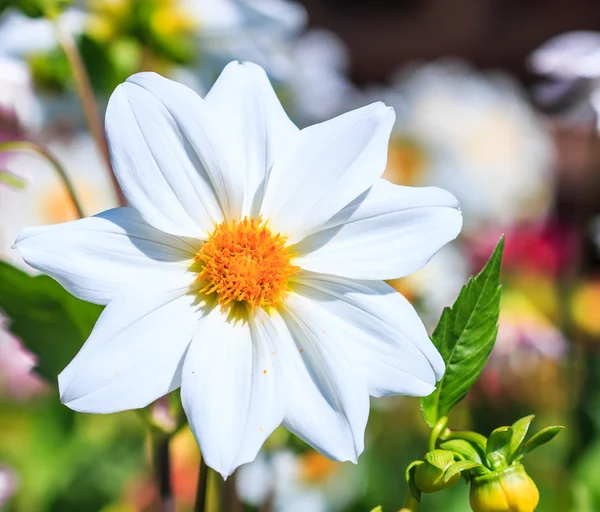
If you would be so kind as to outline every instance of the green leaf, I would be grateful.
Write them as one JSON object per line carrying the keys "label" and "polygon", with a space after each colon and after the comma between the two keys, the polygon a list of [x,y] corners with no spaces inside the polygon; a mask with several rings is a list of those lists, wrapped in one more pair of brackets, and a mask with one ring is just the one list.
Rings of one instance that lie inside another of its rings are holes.
{"label": "green leaf", "polygon": [[521,460],[526,454],[539,447],[549,442],[565,428],[564,426],[551,426],[543,429],[535,434],[526,442],[520,446],[513,458],[516,461]]}
{"label": "green leaf", "polygon": [[421,399],[421,407],[424,420],[432,428],[440,417],[445,416],[468,392],[483,370],[496,340],[500,307],[500,288],[499,279],[504,241],[502,237],[484,269],[464,286],[452,307],[444,309],[439,322],[432,336],[432,341],[439,351],[446,364],[446,371],[433,393]]}
{"label": "green leaf", "polygon": [[415,482],[415,471],[418,466],[425,463],[421,460],[417,460],[412,462],[408,466],[405,473],[405,477],[408,484],[409,489],[413,497],[419,502],[421,498],[421,491],[417,486]]}
{"label": "green leaf", "polygon": [[458,439],[452,439],[454,440],[445,441],[439,444],[441,449],[451,451],[465,459],[479,463],[483,463],[482,453],[472,444],[466,440]]}
{"label": "green leaf", "polygon": [[521,445],[526,436],[529,427],[535,416],[534,415],[530,415],[517,420],[512,426],[512,430],[513,432],[512,437],[508,451],[508,463],[512,462],[513,457]]}
{"label": "green leaf", "polygon": [[370,511],[371,512],[383,512],[383,509],[381,505],[379,505],[377,506]]}
{"label": "green leaf", "polygon": [[473,461],[460,461],[456,462],[447,468],[442,478],[443,482],[448,482],[453,476],[464,471],[469,470],[476,470],[476,475],[481,475],[489,472],[489,470],[483,466],[483,465]]}
{"label": "green leaf", "polygon": [[513,435],[512,427],[504,426],[496,429],[491,433],[488,439],[486,449],[486,456],[491,465],[492,469],[499,469],[506,466],[511,442]]}
{"label": "green leaf", "polygon": [[12,173],[7,171],[0,171],[0,183],[3,183],[13,188],[18,189],[23,189],[27,186],[23,179]]}
{"label": "green leaf", "polygon": [[57,376],[77,353],[90,333],[103,307],[79,300],[68,293],[58,283],[47,276],[31,276],[5,262],[0,261],[0,307],[10,320],[9,327],[13,334],[20,338],[27,348],[37,356],[38,360],[36,371],[51,383],[56,384]]}
{"label": "green leaf", "polygon": [[426,461],[433,466],[438,468],[444,470],[454,462],[454,456],[452,452],[445,450],[440,450],[436,449],[425,454],[424,459]]}

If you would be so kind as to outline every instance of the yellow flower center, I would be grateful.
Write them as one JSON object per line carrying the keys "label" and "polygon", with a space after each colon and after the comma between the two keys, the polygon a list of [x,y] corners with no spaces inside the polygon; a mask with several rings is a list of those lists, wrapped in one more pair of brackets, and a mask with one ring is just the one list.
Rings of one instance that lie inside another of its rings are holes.
{"label": "yellow flower center", "polygon": [[277,306],[282,300],[288,288],[288,278],[299,272],[299,267],[292,266],[290,247],[286,245],[286,237],[279,234],[273,234],[259,216],[258,220],[245,218],[241,221],[223,222],[216,227],[195,257],[196,262],[200,265],[198,279],[205,280],[207,284],[199,291],[208,295],[216,293],[222,309],[234,301],[247,303],[253,311],[256,307],[268,308]]}

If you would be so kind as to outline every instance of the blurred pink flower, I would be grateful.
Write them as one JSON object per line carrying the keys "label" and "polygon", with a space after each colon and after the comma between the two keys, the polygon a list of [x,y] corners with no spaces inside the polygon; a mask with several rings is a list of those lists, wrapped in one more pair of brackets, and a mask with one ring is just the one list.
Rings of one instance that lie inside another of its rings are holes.
{"label": "blurred pink flower", "polygon": [[[572,226],[554,219],[544,221],[532,224],[522,224],[505,231],[505,246],[503,258],[503,270],[513,273],[518,272],[527,272],[544,275],[551,277],[556,277],[568,271],[577,260],[581,249],[581,241],[577,233]],[[501,235],[500,229],[488,231],[479,235],[470,246],[473,266],[478,269],[483,267]]]}
{"label": "blurred pink flower", "polygon": [[[35,364],[35,357],[23,347],[20,341],[9,333],[5,326],[5,322],[0,316],[0,394],[7,394],[17,399],[27,399],[32,397],[46,389],[46,385],[36,374],[31,371]],[[0,498],[1,496],[1,482],[0,484]]]}
{"label": "blurred pink flower", "polygon": [[16,477],[12,471],[8,467],[4,466],[0,466],[0,507],[3,507],[6,502],[11,498],[15,491],[18,483]]}

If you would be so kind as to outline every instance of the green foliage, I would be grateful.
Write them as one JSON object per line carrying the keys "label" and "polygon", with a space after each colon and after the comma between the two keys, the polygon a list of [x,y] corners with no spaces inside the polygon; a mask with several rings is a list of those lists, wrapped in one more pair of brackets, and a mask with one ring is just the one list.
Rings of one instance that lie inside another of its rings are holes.
{"label": "green foliage", "polygon": [[27,59],[36,87],[40,90],[50,94],[57,95],[65,92],[72,79],[71,70],[67,59],[62,49],[57,47],[42,53],[37,53],[29,55]]}
{"label": "green foliage", "polygon": [[415,481],[416,475],[416,471],[418,467],[425,464],[422,460],[417,460],[409,464],[405,472],[405,478],[408,484],[409,490],[412,495],[417,501],[421,501],[421,491],[417,486]]}
{"label": "green foliage", "polygon": [[424,460],[433,466],[440,469],[444,470],[451,465],[454,461],[454,456],[452,452],[445,450],[436,449],[427,453],[424,457]]}
{"label": "green foliage", "polygon": [[[82,34],[77,41],[79,49],[91,82],[96,92],[102,94],[110,94],[116,87],[120,83],[126,79],[128,75],[124,77],[118,73],[107,49],[106,46],[101,44],[86,34]],[[127,70],[135,72],[137,68],[133,67]]]}
{"label": "green foliage", "polygon": [[475,474],[484,474],[489,472],[489,470],[483,466],[483,465],[473,461],[464,460],[456,462],[447,468],[443,476],[443,481],[446,482],[450,481],[454,476],[464,471],[471,470]]}
{"label": "green foliage", "polygon": [[145,467],[143,424],[135,413],[129,412],[110,415],[87,415],[79,414],[62,405],[55,396],[50,395],[24,404],[5,402],[0,396],[0,430],[2,434],[0,445],[0,461],[14,470],[19,477],[18,493],[9,502],[7,510],[45,512],[75,512],[108,510],[108,505],[120,499],[124,489]]}
{"label": "green foliage", "polygon": [[519,448],[523,442],[525,438],[528,431],[529,427],[535,416],[534,415],[530,415],[519,419],[512,426],[512,436],[508,450],[508,462],[510,463]]}
{"label": "green foliage", "polygon": [[532,436],[528,441],[524,443],[517,449],[513,458],[514,461],[519,461],[530,452],[539,447],[549,442],[564,429],[564,426],[551,426],[543,429]]}
{"label": "green foliage", "polygon": [[0,3],[0,14],[5,8],[12,7],[18,9],[25,15],[32,18],[47,17],[55,17],[68,7],[72,2],[72,0],[2,0]]}
{"label": "green foliage", "polygon": [[512,438],[513,440],[513,431],[511,427],[503,426],[494,430],[489,436],[486,447],[486,456],[492,469],[497,469],[503,467],[507,464]]}
{"label": "green foliage", "polygon": [[435,391],[427,397],[421,399],[422,414],[427,424],[432,428],[440,417],[444,416],[464,397],[480,375],[487,361],[496,339],[500,306],[500,287],[499,280],[504,238],[502,238],[490,258],[484,269],[464,286],[453,306],[444,309],[437,327],[432,336],[432,341],[440,352],[446,364],[445,374],[437,384]]}
{"label": "green foliage", "polygon": [[90,333],[103,307],[79,300],[68,293],[58,283],[47,276],[31,276],[5,262],[0,262],[0,307],[10,319],[9,329],[38,357],[37,372],[51,383],[56,383],[57,376],[76,354]]}
{"label": "green foliage", "polygon": [[442,449],[451,451],[456,455],[463,459],[481,463],[485,460],[485,454],[481,453],[475,446],[466,440],[460,439],[453,439],[440,443],[439,447]]}

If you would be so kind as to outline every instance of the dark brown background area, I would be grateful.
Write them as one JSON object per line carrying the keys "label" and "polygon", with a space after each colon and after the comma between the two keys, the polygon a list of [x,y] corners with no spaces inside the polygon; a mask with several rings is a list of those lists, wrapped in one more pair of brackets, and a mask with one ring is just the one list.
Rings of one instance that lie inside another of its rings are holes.
{"label": "dark brown background area", "polygon": [[385,81],[399,66],[417,60],[429,60],[444,56],[463,56],[480,68],[502,68],[513,73],[527,84],[533,80],[526,66],[526,57],[536,47],[553,36],[571,30],[600,30],[600,0],[302,0],[309,13],[311,25],[332,30],[344,40],[351,54],[351,76],[358,83]]}

